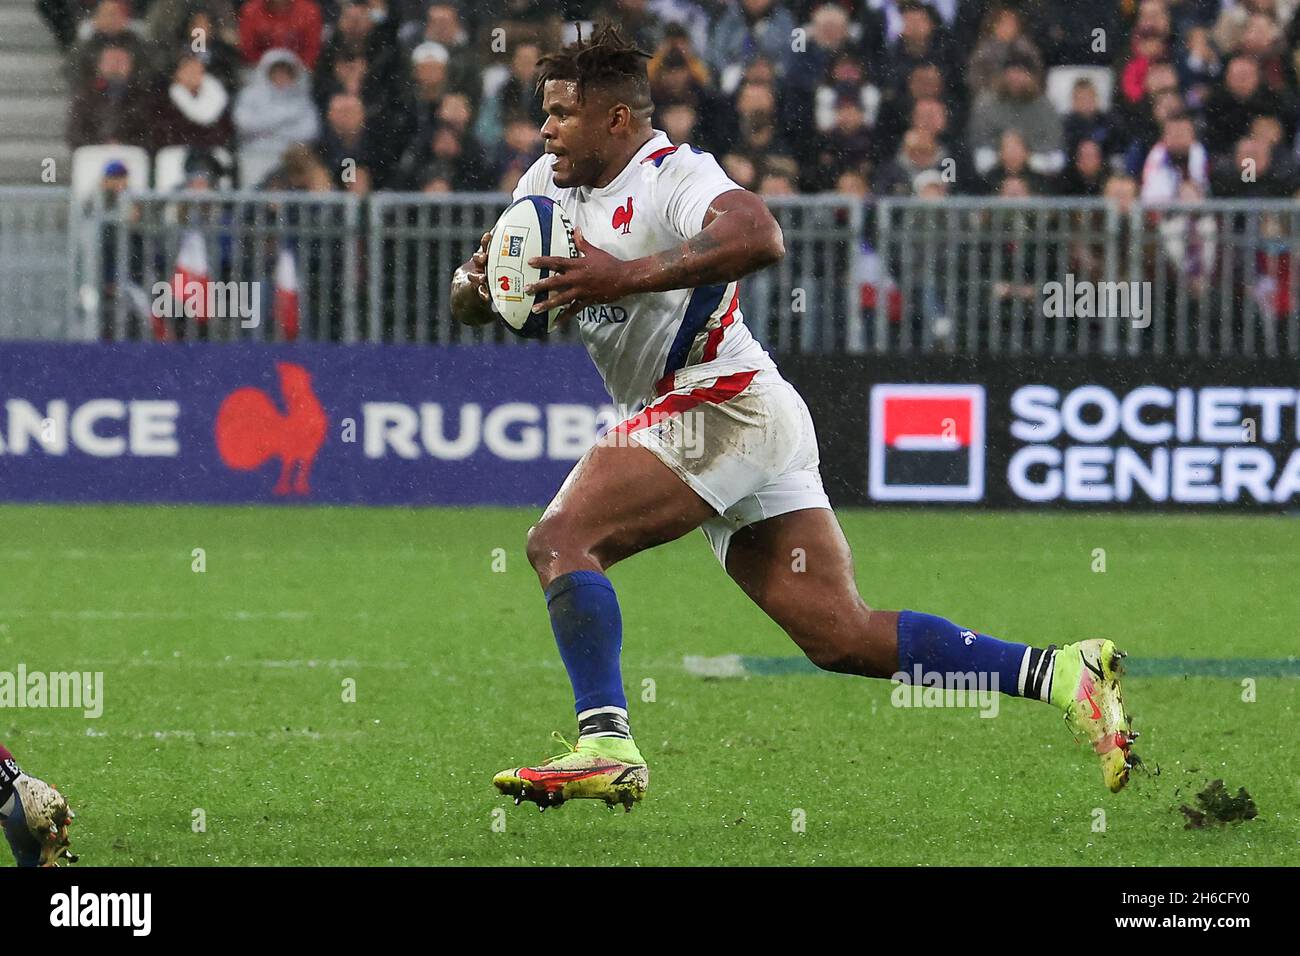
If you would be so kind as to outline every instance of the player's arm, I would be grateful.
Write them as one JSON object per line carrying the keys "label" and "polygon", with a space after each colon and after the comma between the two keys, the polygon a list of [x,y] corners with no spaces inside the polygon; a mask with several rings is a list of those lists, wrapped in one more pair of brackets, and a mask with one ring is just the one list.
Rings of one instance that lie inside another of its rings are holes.
{"label": "player's arm", "polygon": [[744,189],[736,189],[721,194],[708,206],[702,230],[679,246],[626,264],[629,272],[628,282],[630,294],[658,292],[728,283],[774,264],[782,259],[785,252],[782,230],[760,197]]}
{"label": "player's arm", "polygon": [[491,233],[487,232],[481,237],[480,248],[464,263],[456,269],[453,275],[450,299],[452,316],[464,324],[474,326],[486,324],[494,319],[486,278],[487,251],[491,240]]}
{"label": "player's arm", "polygon": [[580,258],[540,257],[530,260],[530,265],[549,269],[551,277],[525,287],[525,292],[546,292],[548,298],[532,307],[536,313],[567,305],[559,320],[565,320],[587,305],[617,301],[625,296],[728,283],[779,261],[785,255],[781,228],[760,197],[738,187],[718,194],[709,204],[703,218],[703,227],[680,245],[660,253],[625,262],[589,244],[578,231],[575,238]]}

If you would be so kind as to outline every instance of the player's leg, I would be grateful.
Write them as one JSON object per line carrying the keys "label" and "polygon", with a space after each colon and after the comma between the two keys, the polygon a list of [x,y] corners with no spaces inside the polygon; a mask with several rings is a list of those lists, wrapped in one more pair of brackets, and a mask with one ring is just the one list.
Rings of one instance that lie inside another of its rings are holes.
{"label": "player's leg", "polygon": [[499,790],[520,800],[529,799],[544,807],[575,798],[597,798],[629,807],[645,793],[649,774],[632,738],[620,666],[622,622],[615,590],[604,572],[617,561],[686,534],[714,515],[714,509],[653,453],[616,432],[596,446],[580,461],[528,537],[527,552],[544,592],[553,632],[574,692],[579,727],[578,746],[543,765],[505,770],[493,780]]}
{"label": "player's leg", "polygon": [[1053,703],[1065,711],[1075,729],[1090,740],[1101,757],[1105,783],[1116,791],[1127,781],[1132,734],[1119,689],[1120,654],[1110,641],[1086,641],[1060,648],[1036,648],[965,629],[941,617],[912,611],[878,611],[870,609],[858,593],[849,546],[832,511],[824,508],[807,508],[752,523],[732,534],[726,553],[727,571],[751,599],[764,609],[820,668],[843,673],[914,680],[919,672],[929,681],[938,674],[946,687],[965,686],[970,673],[985,678],[990,689]]}

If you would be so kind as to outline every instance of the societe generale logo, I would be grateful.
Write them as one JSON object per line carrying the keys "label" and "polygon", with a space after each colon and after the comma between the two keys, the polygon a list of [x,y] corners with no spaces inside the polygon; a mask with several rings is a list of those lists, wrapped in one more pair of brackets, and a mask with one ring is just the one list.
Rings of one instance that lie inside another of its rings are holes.
{"label": "societe generale logo", "polygon": [[948,384],[878,384],[871,388],[868,457],[869,496],[877,501],[926,501],[979,502],[984,496],[985,448],[985,391],[983,386]]}

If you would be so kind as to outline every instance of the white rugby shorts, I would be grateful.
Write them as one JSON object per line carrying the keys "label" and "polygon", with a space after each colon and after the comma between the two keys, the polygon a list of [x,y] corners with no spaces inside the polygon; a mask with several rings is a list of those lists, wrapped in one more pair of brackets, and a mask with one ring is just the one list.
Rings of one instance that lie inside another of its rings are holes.
{"label": "white rugby shorts", "polygon": [[[717,516],[705,522],[702,529],[724,569],[731,536],[739,529],[767,518],[809,508],[830,509],[819,471],[819,454],[813,422],[802,397],[774,368],[715,376],[678,385],[611,430],[650,450],[717,512]],[[678,379],[690,377],[678,372]]]}

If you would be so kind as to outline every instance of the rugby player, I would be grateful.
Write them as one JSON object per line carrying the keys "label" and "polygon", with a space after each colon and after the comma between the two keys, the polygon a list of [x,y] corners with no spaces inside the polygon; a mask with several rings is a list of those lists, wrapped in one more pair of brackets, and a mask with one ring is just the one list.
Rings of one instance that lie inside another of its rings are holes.
{"label": "rugby player", "polygon": [[[578,258],[540,257],[529,262],[550,274],[524,291],[537,294],[536,313],[563,306],[561,321],[573,321],[614,402],[637,411],[610,431],[579,461],[527,537],[527,554],[543,591],[555,639],[573,687],[578,726],[577,744],[540,765],[506,769],[493,778],[499,792],[543,807],[580,797],[631,807],[647,793],[647,764],[632,736],[620,666],[622,628],[619,601],[605,571],[624,559],[702,528],[725,571],[821,669],[876,678],[921,672],[949,677],[978,673],[1002,693],[1044,701],[1064,711],[1069,724],[1100,756],[1105,786],[1116,792],[1128,781],[1134,736],[1120,693],[1121,653],[1108,638],[1041,648],[997,639],[927,613],[870,609],[857,590],[850,550],[823,489],[814,426],[804,402],[745,327],[737,280],[777,263],[784,255],[782,230],[762,200],[730,180],[712,155],[654,130],[646,57],[609,24],[538,62],[544,114],[544,155],[523,175],[513,195],[553,198],[574,224]],[[494,321],[484,274],[491,233],[453,276],[452,313],[468,325]],[[681,440],[688,426],[700,443]]]}

